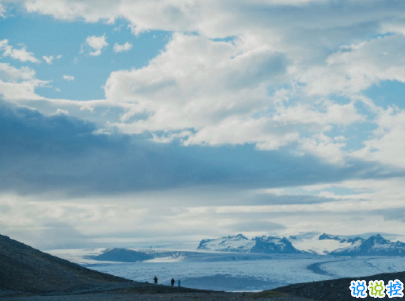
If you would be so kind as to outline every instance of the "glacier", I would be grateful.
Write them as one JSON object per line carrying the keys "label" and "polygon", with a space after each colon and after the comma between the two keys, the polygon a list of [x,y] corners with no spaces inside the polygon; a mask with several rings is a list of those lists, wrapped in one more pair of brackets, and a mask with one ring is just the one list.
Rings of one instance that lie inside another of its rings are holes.
{"label": "glacier", "polygon": [[[404,243],[398,241],[394,242],[385,239],[380,235],[373,235],[368,238],[356,237],[346,237],[317,232],[311,232],[285,237],[263,236],[250,239],[241,234],[212,239],[202,239],[195,250],[188,249],[138,248],[127,249],[125,258],[115,257],[102,257],[103,261],[98,260],[102,254],[106,254],[107,248],[63,250],[49,250],[50,254],[78,263],[88,268],[142,282],[152,282],[153,277],[157,276],[160,283],[170,285],[170,278],[181,279],[183,286],[194,288],[229,291],[259,291],[297,283],[326,280],[347,277],[359,277],[388,272],[399,272],[405,270],[405,262],[400,251],[405,247]],[[128,254],[147,260],[126,263]]]}

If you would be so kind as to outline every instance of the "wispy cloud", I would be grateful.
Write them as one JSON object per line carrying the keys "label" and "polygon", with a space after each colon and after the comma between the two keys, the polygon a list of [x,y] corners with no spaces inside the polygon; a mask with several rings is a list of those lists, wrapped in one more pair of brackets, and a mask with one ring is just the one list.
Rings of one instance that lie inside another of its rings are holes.
{"label": "wispy cloud", "polygon": [[40,80],[36,78],[35,71],[28,67],[24,67],[18,68],[14,67],[7,63],[0,63],[0,84],[1,98],[5,100],[11,101],[32,100],[43,100],[44,98],[40,96],[35,93],[35,89],[39,87],[43,87],[50,83],[48,81]]}
{"label": "wispy cloud", "polygon": [[113,48],[114,52],[118,53],[119,52],[123,52],[128,51],[133,47],[131,43],[127,42],[125,44],[121,45],[117,43],[116,42]]}
{"label": "wispy cloud", "polygon": [[[92,50],[88,53],[92,56],[97,56],[101,55],[102,51],[102,49],[108,46],[109,45],[107,41],[106,40],[106,36],[104,35],[102,36],[91,36],[87,37],[86,42],[85,42],[87,46],[89,46],[91,49]],[[82,51],[83,52],[84,52],[83,48]]]}
{"label": "wispy cloud", "polygon": [[0,18],[4,18],[6,17],[5,13],[6,15],[6,10],[4,6],[0,3]]}
{"label": "wispy cloud", "polygon": [[52,63],[54,59],[58,59],[62,58],[62,55],[59,55],[55,56],[43,56],[43,59],[47,62],[45,63],[51,64],[52,64]]}
{"label": "wispy cloud", "polygon": [[63,79],[69,81],[74,81],[75,78],[73,77],[75,76],[63,75]]}
{"label": "wispy cloud", "polygon": [[12,46],[8,44],[8,40],[6,39],[0,41],[0,50],[3,51],[3,56],[6,57],[8,56],[14,59],[19,60],[22,62],[26,62],[39,63],[41,62],[36,58],[32,52],[27,52],[26,47],[24,46],[21,47],[23,48],[17,49]]}

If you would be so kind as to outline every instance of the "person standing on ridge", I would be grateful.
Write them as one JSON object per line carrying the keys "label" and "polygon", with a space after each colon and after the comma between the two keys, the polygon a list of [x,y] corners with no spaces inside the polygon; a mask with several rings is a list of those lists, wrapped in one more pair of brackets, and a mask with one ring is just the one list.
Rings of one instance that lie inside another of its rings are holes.
{"label": "person standing on ridge", "polygon": [[158,279],[155,275],[154,279],[154,283],[157,284],[158,283]]}
{"label": "person standing on ridge", "polygon": [[181,287],[181,280],[179,278],[178,283],[178,287]]}
{"label": "person standing on ridge", "polygon": [[175,281],[173,277],[171,280],[171,286],[173,287],[175,283]]}

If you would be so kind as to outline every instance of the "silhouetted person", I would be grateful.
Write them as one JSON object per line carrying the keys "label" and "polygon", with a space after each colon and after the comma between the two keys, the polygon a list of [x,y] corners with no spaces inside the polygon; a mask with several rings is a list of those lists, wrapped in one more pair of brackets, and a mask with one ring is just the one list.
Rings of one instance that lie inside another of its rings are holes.
{"label": "silhouetted person", "polygon": [[158,279],[155,275],[154,279],[154,283],[157,284],[158,283]]}
{"label": "silhouetted person", "polygon": [[171,286],[173,287],[175,283],[175,281],[173,277],[171,280]]}
{"label": "silhouetted person", "polygon": [[181,287],[181,280],[179,278],[178,283],[178,287]]}

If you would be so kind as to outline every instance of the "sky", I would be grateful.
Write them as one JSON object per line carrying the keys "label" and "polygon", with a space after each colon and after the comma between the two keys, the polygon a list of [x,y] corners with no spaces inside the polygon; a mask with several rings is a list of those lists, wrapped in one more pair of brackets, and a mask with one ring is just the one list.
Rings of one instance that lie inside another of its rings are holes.
{"label": "sky", "polygon": [[42,249],[102,246],[132,246],[140,243],[189,242],[241,233],[249,237],[264,235],[284,236],[309,231],[348,235],[377,232],[405,236],[405,98],[405,2],[401,0],[152,0],[0,0],[0,233]]}

